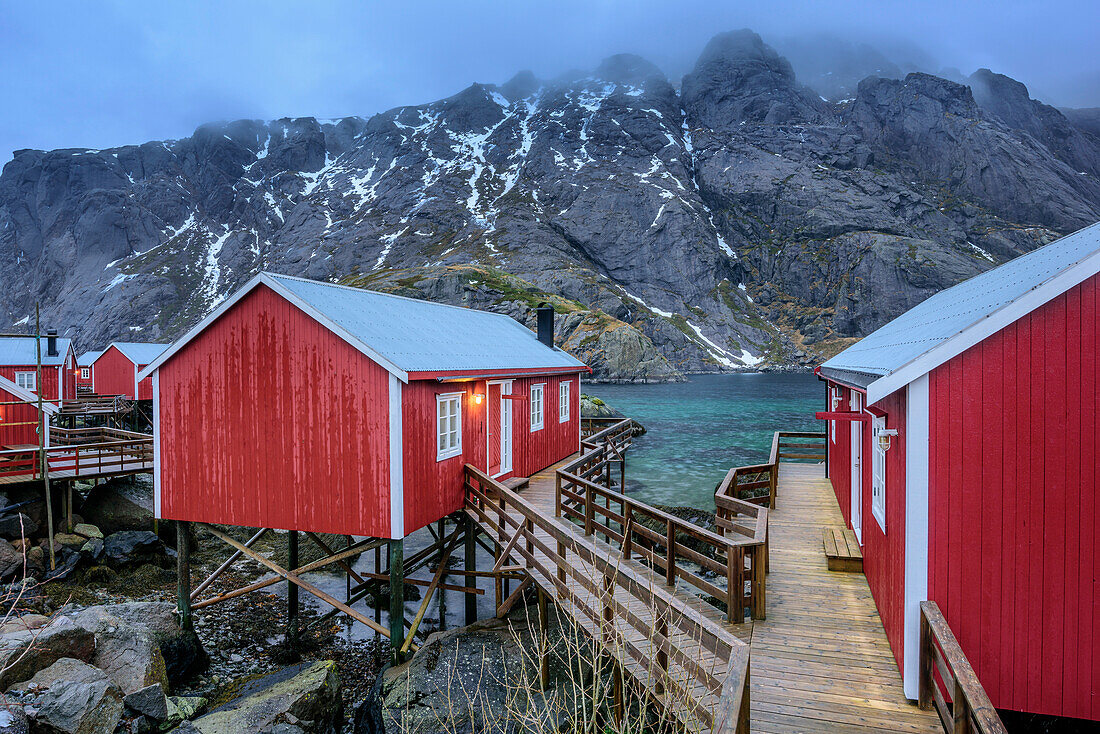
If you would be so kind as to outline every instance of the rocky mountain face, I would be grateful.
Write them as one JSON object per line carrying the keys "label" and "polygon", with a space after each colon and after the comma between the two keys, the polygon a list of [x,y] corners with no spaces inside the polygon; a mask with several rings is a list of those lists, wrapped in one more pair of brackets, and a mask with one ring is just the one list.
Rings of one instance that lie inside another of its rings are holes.
{"label": "rocky mountain face", "polygon": [[965,85],[924,74],[863,80],[851,100],[834,104],[798,82],[790,64],[749,30],[715,36],[678,88],[641,57],[614,55],[588,76],[545,81],[523,72],[502,86],[476,84],[448,99],[362,118],[243,121],[205,125],[188,138],[103,150],[17,151],[0,176],[0,256],[8,263],[0,296],[0,319],[20,329],[39,300],[45,321],[93,349],[112,339],[157,340],[175,338],[261,268],[506,312],[533,325],[533,307],[545,300],[557,305],[559,341],[609,379],[673,379],[684,372],[811,364],[939,290],[1100,218],[1100,142],[1055,109],[1031,100],[1022,84],[982,69]]}

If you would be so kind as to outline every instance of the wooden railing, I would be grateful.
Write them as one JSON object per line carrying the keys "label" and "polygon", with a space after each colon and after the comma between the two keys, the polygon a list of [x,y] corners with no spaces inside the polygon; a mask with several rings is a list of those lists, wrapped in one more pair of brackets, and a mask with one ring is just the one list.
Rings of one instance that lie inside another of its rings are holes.
{"label": "wooden railing", "polygon": [[1006,734],[1006,729],[937,605],[934,601],[923,601],[921,605],[919,688],[919,707],[926,710],[935,708],[945,731],[954,734]]}
{"label": "wooden railing", "polygon": [[622,422],[624,419],[617,417],[581,417],[581,425],[582,437],[586,438],[606,428]]}
{"label": "wooden railing", "polygon": [[[618,546],[627,559],[637,557],[664,574],[667,586],[675,586],[679,580],[726,606],[728,621],[744,623],[746,612],[753,619],[765,619],[765,576],[767,561],[766,537],[767,529],[766,514],[753,505],[742,509],[745,518],[752,517],[751,528],[747,520],[728,524],[729,535],[712,532],[623,494],[621,478],[618,489],[613,485],[611,467],[616,462],[622,471],[624,453],[633,434],[633,421],[625,419],[582,441],[583,452],[580,457],[556,471],[556,515],[576,522],[586,535],[595,535]],[[716,577],[725,581],[724,586],[712,581]]]}
{"label": "wooden railing", "polygon": [[[597,546],[580,535],[577,528],[540,514],[514,493],[476,468],[466,465],[466,508],[482,526],[498,537],[504,556],[514,553],[523,559],[524,567],[544,587],[552,590],[577,623],[603,642],[603,646],[623,663],[629,662],[643,683],[664,700],[689,709],[694,717],[721,734],[747,734],[749,712],[748,647],[720,625],[681,600],[654,587],[651,576],[626,557],[598,553]],[[692,651],[702,648],[723,662],[724,670],[709,670]],[[699,688],[718,700],[717,707],[700,701]]]}
{"label": "wooden railing", "polygon": [[827,434],[823,432],[799,432],[779,431],[774,433],[770,455],[769,464],[776,465],[782,461],[801,460],[819,462],[826,461],[826,440]]}
{"label": "wooden railing", "polygon": [[[46,465],[50,475],[63,474],[67,478],[120,474],[150,470],[153,465],[153,438],[145,434],[133,434],[144,438],[137,438],[55,446],[45,449]],[[42,472],[39,448],[0,451],[0,478],[26,480],[41,478]]]}
{"label": "wooden railing", "polygon": [[109,427],[100,426],[96,427],[66,428],[51,426],[50,431],[50,444],[54,446],[150,439],[149,435],[138,432]]}
{"label": "wooden railing", "polygon": [[825,461],[826,434],[822,432],[791,432],[780,431],[774,432],[768,463],[731,468],[714,494],[719,527],[732,521],[731,512],[737,512],[741,501],[774,509],[777,502],[778,474],[779,464],[786,461]]}
{"label": "wooden railing", "polygon": [[78,395],[76,399],[62,401],[60,408],[61,414],[69,415],[127,413],[133,408],[133,402],[126,397],[117,395],[111,396],[107,395],[81,394],[78,389]]}

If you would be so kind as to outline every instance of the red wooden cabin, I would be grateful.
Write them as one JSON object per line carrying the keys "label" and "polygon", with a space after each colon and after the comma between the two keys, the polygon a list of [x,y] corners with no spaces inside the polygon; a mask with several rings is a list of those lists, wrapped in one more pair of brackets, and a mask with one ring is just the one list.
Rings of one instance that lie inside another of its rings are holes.
{"label": "red wooden cabin", "polygon": [[135,400],[152,400],[152,381],[148,378],[138,380],[138,373],[163,352],[170,345],[159,343],[113,342],[92,361],[91,375],[93,392],[100,395],[119,395]]}
{"label": "red wooden cabin", "polygon": [[843,513],[863,545],[864,569],[910,697],[916,697],[920,600],[936,600],[996,708],[1100,720],[1100,515],[1098,501],[1100,382],[1097,378],[1097,348],[1100,343],[1100,223],[1087,228],[933,296],[822,365],[818,372],[828,383],[828,471]]}
{"label": "red wooden cabin", "polygon": [[[38,433],[39,417],[36,394],[18,385],[5,377],[0,376],[0,450],[16,450],[39,445]],[[56,405],[44,401],[42,408],[47,415],[47,426],[49,416],[57,413],[59,409]],[[46,436],[47,447],[49,443],[49,430]],[[1,472],[5,467],[0,467]]]}
{"label": "red wooden cabin", "polygon": [[139,376],[152,376],[156,446],[156,516],[163,518],[398,539],[463,507],[463,468],[468,462],[500,478],[531,475],[579,450],[579,378],[588,368],[552,344],[552,316],[537,335],[507,316],[263,272],[157,358]]}
{"label": "red wooden cabin", "polygon": [[[41,339],[41,383],[43,399],[53,401],[68,400],[76,397],[76,357],[70,339],[57,336],[56,331],[50,329]],[[0,376],[7,379],[32,392],[38,392],[38,346],[34,336],[0,336]]]}
{"label": "red wooden cabin", "polygon": [[92,366],[96,358],[101,355],[103,350],[85,352],[77,357],[77,365],[78,369],[76,377],[77,392],[94,392],[92,376]]}

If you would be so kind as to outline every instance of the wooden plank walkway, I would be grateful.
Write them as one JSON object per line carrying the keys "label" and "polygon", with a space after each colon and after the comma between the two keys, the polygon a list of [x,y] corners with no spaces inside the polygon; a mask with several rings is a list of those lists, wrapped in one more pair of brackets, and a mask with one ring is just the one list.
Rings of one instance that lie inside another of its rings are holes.
{"label": "wooden plank walkway", "polygon": [[821,543],[825,526],[843,526],[843,518],[822,464],[779,464],[777,508],[769,512],[770,572],[767,578],[767,620],[751,623],[750,650],[752,732],[942,732],[936,713],[921,710],[903,696],[901,678],[864,574],[829,572]]}

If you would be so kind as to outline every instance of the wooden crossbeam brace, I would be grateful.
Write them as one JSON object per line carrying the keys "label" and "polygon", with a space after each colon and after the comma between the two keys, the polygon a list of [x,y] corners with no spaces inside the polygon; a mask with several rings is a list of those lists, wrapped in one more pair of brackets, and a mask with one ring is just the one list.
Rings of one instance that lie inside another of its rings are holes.
{"label": "wooden crossbeam brace", "polygon": [[[335,556],[336,552],[331,549],[325,542],[314,533],[309,531],[305,531],[306,536],[311,540],[325,553],[329,556]],[[352,567],[346,560],[341,559],[335,562],[359,583],[364,583],[363,579]]]}
{"label": "wooden crossbeam brace", "polygon": [[[389,637],[389,631],[373,620],[328,594],[316,586],[302,579],[295,573],[286,569],[217,529],[207,524],[200,524],[208,532],[229,545],[239,550],[245,555],[265,566],[284,579],[307,591],[319,599],[340,610],[384,636]],[[343,552],[349,555],[358,551],[349,549]],[[335,559],[322,559],[326,563],[331,562]]]}
{"label": "wooden crossbeam brace", "polygon": [[514,606],[518,600],[522,597],[523,592],[531,585],[532,579],[530,575],[526,575],[517,587],[501,604],[496,611],[496,616],[500,618],[504,617]]}
{"label": "wooden crossbeam brace", "polygon": [[[190,599],[194,601],[199,598],[199,595],[235,562],[239,559],[242,554],[240,550],[235,550],[223,563],[190,593]],[[264,528],[255,533],[244,545],[249,548],[253,545],[263,536],[267,533],[267,529]]]}
{"label": "wooden crossbeam brace", "polygon": [[441,553],[438,566],[415,616],[400,650],[402,654],[407,652],[412,644],[414,636],[425,614],[430,601],[444,574],[447,570],[447,562],[453,549],[462,538],[463,534],[456,530]]}
{"label": "wooden crossbeam brace", "polygon": [[493,572],[501,571],[505,565],[510,554],[513,550],[517,542],[523,534],[525,526],[521,524],[516,530],[497,559],[492,569]]}

